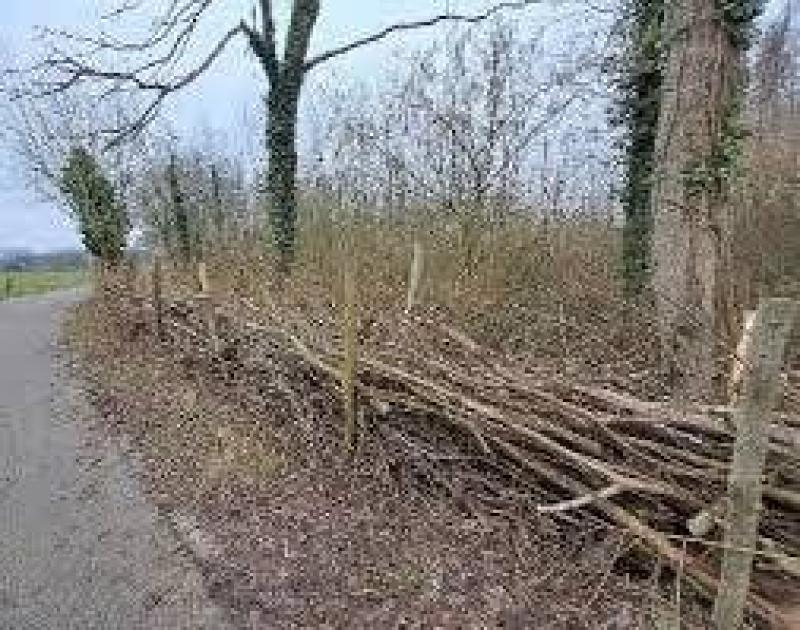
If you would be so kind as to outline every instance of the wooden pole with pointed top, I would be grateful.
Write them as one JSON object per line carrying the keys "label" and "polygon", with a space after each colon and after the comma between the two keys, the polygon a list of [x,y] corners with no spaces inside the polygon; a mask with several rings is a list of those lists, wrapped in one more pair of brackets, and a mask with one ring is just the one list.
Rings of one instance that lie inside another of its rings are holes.
{"label": "wooden pole with pointed top", "polygon": [[153,275],[152,280],[153,300],[155,312],[156,326],[156,333],[159,340],[163,340],[163,316],[162,293],[162,268],[160,255],[156,253],[153,259]]}
{"label": "wooden pole with pointed top", "polygon": [[350,452],[354,451],[356,435],[356,392],[355,387],[357,364],[357,319],[355,266],[351,255],[348,255],[344,265],[343,334],[344,346],[344,356],[342,368],[342,384],[343,408],[345,423],[344,432],[345,448]]}
{"label": "wooden pole with pointed top", "polygon": [[769,418],[780,393],[780,375],[785,347],[798,311],[798,303],[788,299],[769,299],[761,303],[752,326],[751,343],[746,355],[741,395],[735,415],[737,433],[728,484],[728,504],[724,542],[726,549],[722,564],[720,584],[714,608],[714,627],[718,630],[738,630],[742,627],[744,610],[750,585],[753,557],[762,505],[762,478],[768,443]]}
{"label": "wooden pole with pointed top", "polygon": [[409,275],[409,282],[407,294],[407,311],[411,311],[418,302],[420,287],[422,279],[424,263],[424,250],[421,241],[415,238],[413,249],[413,257]]}

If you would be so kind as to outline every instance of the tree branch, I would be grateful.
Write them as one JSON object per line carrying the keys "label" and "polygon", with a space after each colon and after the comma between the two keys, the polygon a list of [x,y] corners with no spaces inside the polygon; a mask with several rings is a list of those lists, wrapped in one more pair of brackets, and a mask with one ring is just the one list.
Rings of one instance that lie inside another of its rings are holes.
{"label": "tree branch", "polygon": [[539,4],[544,0],[521,0],[501,2],[482,13],[473,15],[443,14],[425,20],[398,23],[388,27],[372,35],[358,39],[346,45],[331,50],[306,61],[304,65],[304,71],[308,71],[320,64],[364,46],[378,42],[397,32],[412,30],[434,26],[445,22],[478,23],[486,20],[500,12],[507,9],[522,9],[534,4]]}
{"label": "tree branch", "polygon": [[[165,13],[157,20],[155,29],[146,39],[136,42],[122,42],[111,39],[104,35],[97,37],[88,37],[78,35],[69,31],[46,28],[38,28],[41,37],[54,37],[81,44],[87,44],[94,47],[94,53],[101,50],[117,52],[144,52],[153,49],[166,41],[175,31],[181,22],[188,23],[187,27],[180,32],[179,37],[188,32],[193,32],[199,19],[209,8],[215,0],[191,0],[181,5],[177,0],[173,0]],[[117,16],[131,11],[140,3],[125,6],[115,12]]]}
{"label": "tree branch", "polygon": [[279,79],[279,65],[276,57],[274,48],[270,49],[270,45],[265,38],[243,20],[240,26],[247,38],[252,51],[261,64],[271,83],[273,84]]}
{"label": "tree branch", "polygon": [[301,78],[307,69],[306,59],[311,37],[320,9],[320,0],[294,0],[290,24],[286,44],[284,59],[285,70]]}
{"label": "tree branch", "polygon": [[[152,98],[143,110],[120,128],[101,130],[104,135],[115,134],[105,149],[119,145],[124,140],[137,134],[157,116],[160,107],[169,95],[181,90],[205,73],[240,32],[252,39],[252,33],[243,22],[235,26],[217,40],[212,50],[193,69],[162,79],[162,71],[171,70],[175,63],[183,59],[189,42],[198,32],[200,22],[217,0],[170,0],[164,11],[154,21],[153,32],[142,40],[129,42],[119,41],[102,33],[95,37],[86,37],[51,29],[42,29],[42,35],[90,46],[90,53],[152,53],[151,58],[143,60],[132,68],[115,70],[96,65],[84,55],[66,53],[53,44],[51,55],[28,71],[34,78],[21,90],[15,92],[5,89],[14,101],[25,97],[46,98],[64,94],[93,79],[99,86],[99,101],[103,101],[110,96],[134,93],[150,94]],[[126,0],[122,7],[105,17],[114,18],[143,7],[141,0]],[[23,74],[11,71],[9,75]]]}
{"label": "tree branch", "polygon": [[[67,75],[65,80],[44,85],[50,85],[49,89],[42,90],[42,97],[66,91],[85,79],[97,79],[132,83],[138,89],[144,91],[160,91],[168,88],[168,84],[146,80],[140,77],[138,71],[127,72],[102,70],[83,63],[72,57],[68,57],[61,59],[53,59],[46,62],[47,66]],[[33,84],[38,85],[38,81]]]}
{"label": "tree branch", "polygon": [[132,0],[122,4],[122,5],[105,13],[100,16],[100,20],[106,21],[114,19],[129,12],[140,9],[144,5],[144,0]]}
{"label": "tree branch", "polygon": [[[106,145],[106,149],[116,147],[126,139],[138,133],[154,119],[162,103],[169,95],[182,89],[196,80],[209,69],[234,37],[242,32],[241,24],[229,30],[203,62],[178,80],[170,84],[153,84],[143,89],[157,92],[153,101],[140,116],[124,129],[106,130],[106,133],[114,133],[115,137]],[[134,75],[127,75],[120,73],[101,73],[94,75],[103,78],[111,78],[130,81],[135,83],[138,78]]]}
{"label": "tree branch", "polygon": [[279,64],[277,56],[277,49],[275,37],[275,27],[272,12],[271,0],[261,0],[262,22],[262,36],[267,48],[267,54],[268,74],[272,81],[273,73],[277,80],[279,72]]}

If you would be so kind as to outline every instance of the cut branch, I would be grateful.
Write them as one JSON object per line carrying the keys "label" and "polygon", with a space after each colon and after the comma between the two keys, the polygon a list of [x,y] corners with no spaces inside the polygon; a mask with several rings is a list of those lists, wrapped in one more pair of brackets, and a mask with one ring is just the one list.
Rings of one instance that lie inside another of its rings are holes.
{"label": "cut branch", "polygon": [[557,503],[558,504],[537,506],[537,512],[542,513],[555,513],[579,509],[587,506],[599,499],[609,499],[625,491],[626,487],[620,484],[614,484],[596,492],[589,493],[577,498]]}

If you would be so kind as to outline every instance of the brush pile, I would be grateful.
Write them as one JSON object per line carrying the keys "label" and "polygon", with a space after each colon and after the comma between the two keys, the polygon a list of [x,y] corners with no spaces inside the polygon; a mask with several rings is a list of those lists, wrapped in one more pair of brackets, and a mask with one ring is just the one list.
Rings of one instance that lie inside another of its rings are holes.
{"label": "brush pile", "polygon": [[[392,321],[372,321],[362,335],[357,352],[356,388],[361,435],[379,436],[388,459],[445,489],[468,508],[479,504],[482,509],[524,511],[533,518],[553,518],[625,530],[638,540],[642,549],[663,559],[708,594],[716,593],[718,557],[725,509],[726,480],[735,434],[732,409],[648,402],[621,391],[540,369],[528,358],[509,357],[479,344],[434,313],[404,313]],[[172,303],[163,313],[164,339],[237,379],[249,373],[284,375],[282,385],[302,397],[310,385],[338,405],[344,360],[340,328],[333,310],[328,320],[310,320],[307,314],[274,305],[257,306],[246,300],[216,308],[204,298]],[[800,389],[789,378],[781,408],[770,419],[770,439],[756,569],[756,586],[751,595],[751,609],[765,618],[775,618],[775,608],[760,579],[800,580]],[[143,319],[152,322],[152,305],[140,302]]]}

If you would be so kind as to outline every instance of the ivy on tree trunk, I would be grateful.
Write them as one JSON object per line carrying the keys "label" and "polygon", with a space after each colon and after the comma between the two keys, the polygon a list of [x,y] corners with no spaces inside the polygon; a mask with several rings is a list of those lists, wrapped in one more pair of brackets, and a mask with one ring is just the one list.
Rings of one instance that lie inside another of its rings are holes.
{"label": "ivy on tree trunk", "polygon": [[625,172],[622,199],[625,221],[623,231],[623,261],[626,293],[629,298],[639,295],[649,282],[652,262],[651,247],[653,220],[651,201],[654,151],[659,118],[663,70],[664,48],[662,29],[664,14],[664,0],[631,0],[627,7],[628,33],[623,64],[617,79],[621,94],[617,105],[619,121],[625,128],[624,163]]}
{"label": "ivy on tree trunk", "polygon": [[172,213],[172,220],[174,227],[178,247],[182,260],[186,263],[190,262],[192,254],[192,241],[190,230],[188,211],[180,185],[178,173],[177,158],[173,153],[170,158],[169,172],[168,176],[170,193],[170,201]]}
{"label": "ivy on tree trunk", "polygon": [[300,87],[299,82],[283,79],[279,84],[271,87],[269,99],[269,164],[268,181],[269,207],[273,238],[281,266],[285,268],[292,260],[295,245],[297,208],[296,193],[297,156],[296,143],[296,132]]}
{"label": "ivy on tree trunk", "polygon": [[653,287],[657,309],[664,367],[671,379],[675,397],[709,400],[716,396],[715,378],[727,355],[724,342],[731,343],[739,315],[732,297],[731,242],[732,219],[727,193],[736,171],[740,104],[744,89],[744,53],[752,35],[753,21],[763,7],[761,0],[678,0],[669,4],[662,31],[669,41],[663,77],[653,179]]}

